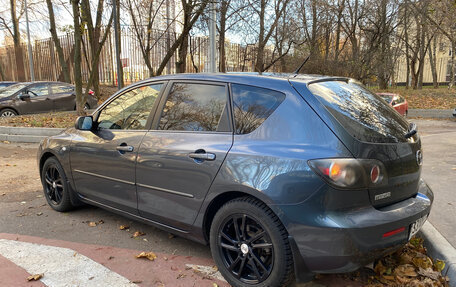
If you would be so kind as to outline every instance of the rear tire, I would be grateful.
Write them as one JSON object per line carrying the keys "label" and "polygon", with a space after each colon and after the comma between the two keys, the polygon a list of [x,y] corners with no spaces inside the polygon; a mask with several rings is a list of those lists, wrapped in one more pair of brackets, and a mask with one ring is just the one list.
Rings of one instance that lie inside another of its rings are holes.
{"label": "rear tire", "polygon": [[73,204],[71,202],[70,191],[69,186],[65,172],[63,168],[59,162],[55,157],[49,157],[45,162],[42,169],[41,174],[41,179],[43,187],[44,194],[46,199],[48,203],[53,209],[57,211],[62,212],[68,211],[74,208]]}
{"label": "rear tire", "polygon": [[253,286],[257,287],[278,286],[288,286],[294,279],[293,258],[287,232],[277,216],[263,203],[253,198],[245,197],[230,201],[220,208],[213,220],[210,232],[210,244],[212,255],[222,275],[233,286]]}
{"label": "rear tire", "polygon": [[0,117],[13,117],[18,115],[18,113],[14,110],[13,109],[5,108],[0,111]]}

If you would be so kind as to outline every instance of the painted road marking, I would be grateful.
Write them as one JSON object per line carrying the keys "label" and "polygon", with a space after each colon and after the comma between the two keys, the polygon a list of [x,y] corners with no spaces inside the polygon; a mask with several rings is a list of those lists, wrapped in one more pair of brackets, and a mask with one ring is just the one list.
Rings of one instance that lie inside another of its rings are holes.
{"label": "painted road marking", "polygon": [[48,286],[53,287],[80,286],[88,286],[101,287],[108,286],[130,287],[138,285],[132,283],[126,278],[112,271],[87,257],[80,254],[71,249],[44,245],[4,239],[0,239],[0,254],[17,265],[21,267],[31,274],[45,274],[41,281]]}

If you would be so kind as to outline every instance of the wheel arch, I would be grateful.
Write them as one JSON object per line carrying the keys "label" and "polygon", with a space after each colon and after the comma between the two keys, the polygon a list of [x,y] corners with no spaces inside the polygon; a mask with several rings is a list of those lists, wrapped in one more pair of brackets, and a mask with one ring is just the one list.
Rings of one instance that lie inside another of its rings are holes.
{"label": "wheel arch", "polygon": [[16,108],[8,106],[5,106],[0,108],[0,114],[3,110],[8,109],[10,109],[16,112],[17,115],[21,115],[20,114]]}
{"label": "wheel arch", "polygon": [[227,191],[222,193],[221,193],[214,197],[210,202],[207,207],[205,211],[203,220],[202,229],[205,241],[209,243],[210,228],[215,215],[220,208],[226,203],[234,199],[244,197],[250,197],[255,199],[263,203],[270,208],[273,213],[280,219],[280,218],[274,209],[270,207],[267,203],[259,197],[246,192],[238,191]]}
{"label": "wheel arch", "polygon": [[41,155],[39,163],[39,167],[40,179],[41,177],[42,169],[46,160],[50,158],[51,157],[56,157],[58,161],[58,157],[54,153],[50,151],[46,151]]}

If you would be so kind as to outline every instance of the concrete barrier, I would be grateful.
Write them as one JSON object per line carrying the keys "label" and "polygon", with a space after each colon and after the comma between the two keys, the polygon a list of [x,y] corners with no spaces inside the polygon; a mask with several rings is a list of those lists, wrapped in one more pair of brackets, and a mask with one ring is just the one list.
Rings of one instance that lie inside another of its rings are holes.
{"label": "concrete barrier", "polygon": [[46,137],[56,135],[60,133],[66,129],[59,128],[49,128],[27,127],[18,127],[0,126],[0,141],[18,142],[35,143],[39,142]]}

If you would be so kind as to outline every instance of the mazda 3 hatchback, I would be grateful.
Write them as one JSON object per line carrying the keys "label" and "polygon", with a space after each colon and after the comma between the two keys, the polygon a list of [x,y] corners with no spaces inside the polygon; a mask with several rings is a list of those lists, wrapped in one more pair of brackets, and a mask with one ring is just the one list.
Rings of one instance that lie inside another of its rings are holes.
{"label": "mazda 3 hatchback", "polygon": [[42,141],[38,154],[38,162],[45,196],[50,206],[57,211],[66,211],[83,203],[95,205],[156,226],[172,233],[209,245],[219,270],[232,286],[286,286],[295,278],[301,281],[309,280],[314,273],[336,273],[353,271],[404,245],[421,227],[429,215],[434,195],[420,176],[423,157],[420,138],[415,125],[409,123],[382,100],[355,81],[345,78],[297,75],[197,74],[181,74],[154,78],[131,85],[116,93],[89,116],[78,118],[75,127]]}

